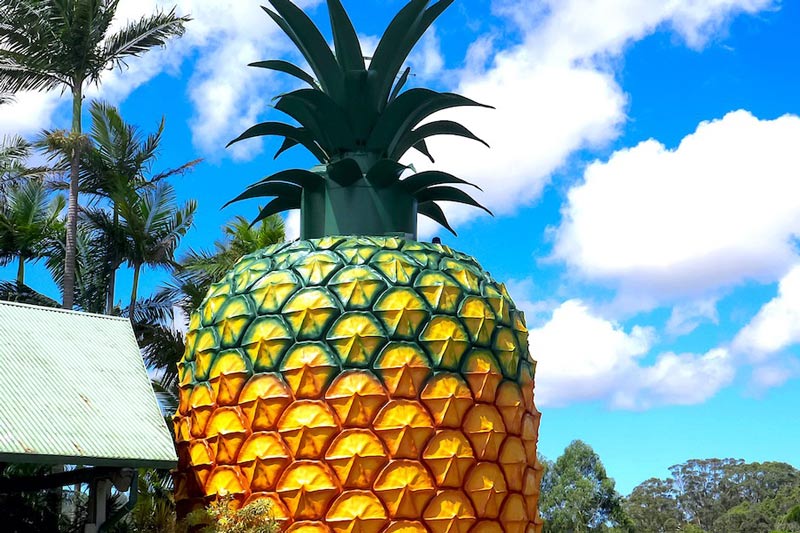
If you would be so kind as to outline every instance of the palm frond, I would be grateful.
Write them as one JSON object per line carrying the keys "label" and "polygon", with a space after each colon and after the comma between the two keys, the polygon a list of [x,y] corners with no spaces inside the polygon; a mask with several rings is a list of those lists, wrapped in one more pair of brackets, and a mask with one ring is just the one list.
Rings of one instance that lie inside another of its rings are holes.
{"label": "palm frond", "polygon": [[158,12],[152,15],[130,23],[118,32],[108,37],[105,42],[99,55],[103,64],[122,64],[127,57],[137,56],[157,46],[163,46],[170,38],[182,36],[185,30],[184,24],[190,21],[190,18],[185,16],[181,17],[177,16],[174,8],[168,12]]}
{"label": "palm frond", "polygon": [[37,291],[26,285],[20,285],[14,282],[6,281],[0,281],[0,300],[7,301],[30,304],[45,307],[60,308],[61,304],[49,297]]}

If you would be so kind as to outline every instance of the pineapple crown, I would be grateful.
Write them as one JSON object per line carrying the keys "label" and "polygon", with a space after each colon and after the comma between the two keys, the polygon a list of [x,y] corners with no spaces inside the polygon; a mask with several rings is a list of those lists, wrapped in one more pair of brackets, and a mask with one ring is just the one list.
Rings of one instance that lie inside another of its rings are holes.
{"label": "pineapple crown", "polygon": [[259,136],[276,136],[284,138],[275,158],[294,146],[302,145],[321,163],[311,171],[295,169],[278,172],[250,186],[230,203],[257,197],[275,197],[262,208],[253,224],[270,215],[290,209],[301,208],[301,238],[314,238],[336,234],[376,235],[403,234],[415,238],[417,213],[426,215],[455,234],[437,201],[448,201],[475,206],[491,213],[468,194],[452,184],[476,186],[446,172],[425,171],[400,179],[407,167],[398,160],[413,147],[434,162],[425,140],[434,135],[455,135],[485,143],[462,125],[446,119],[419,124],[438,111],[463,106],[489,107],[459,95],[422,88],[403,89],[409,77],[410,68],[401,69],[412,49],[434,21],[455,0],[411,0],[391,21],[367,66],[356,32],[340,0],[327,0],[335,51],[331,50],[322,34],[306,14],[289,0],[269,0],[274,10],[261,6],[295,44],[313,72],[313,76],[294,64],[280,60],[259,61],[250,65],[291,75],[309,86],[277,96],[274,108],[295,119],[299,126],[276,122],[264,122],[251,127],[228,144]]}

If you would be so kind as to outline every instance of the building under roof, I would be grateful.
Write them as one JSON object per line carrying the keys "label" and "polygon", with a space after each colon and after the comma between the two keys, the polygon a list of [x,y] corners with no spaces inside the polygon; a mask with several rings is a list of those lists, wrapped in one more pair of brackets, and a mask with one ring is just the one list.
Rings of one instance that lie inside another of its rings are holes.
{"label": "building under roof", "polygon": [[[172,468],[177,461],[172,438],[157,402],[129,320],[120,318],[0,301],[0,463],[29,463],[89,466],[36,480],[6,480],[0,484],[0,492],[32,490],[83,482],[89,483],[99,507],[106,503],[95,495],[109,491],[112,478],[123,490],[133,467]],[[93,518],[97,526],[103,521],[104,509],[96,509]]]}

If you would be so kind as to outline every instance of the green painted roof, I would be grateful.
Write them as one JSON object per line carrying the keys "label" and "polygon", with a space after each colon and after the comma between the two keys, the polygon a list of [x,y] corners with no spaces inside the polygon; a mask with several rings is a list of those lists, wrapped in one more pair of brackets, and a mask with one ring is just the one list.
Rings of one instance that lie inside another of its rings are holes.
{"label": "green painted roof", "polygon": [[105,466],[131,466],[172,467],[177,463],[172,438],[157,403],[130,322],[126,319],[0,301],[0,462],[27,462]]}

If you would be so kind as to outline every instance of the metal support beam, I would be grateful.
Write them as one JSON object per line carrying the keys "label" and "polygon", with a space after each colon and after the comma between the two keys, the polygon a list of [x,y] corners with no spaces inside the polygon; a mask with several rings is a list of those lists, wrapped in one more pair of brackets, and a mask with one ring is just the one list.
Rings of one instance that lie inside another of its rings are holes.
{"label": "metal support beam", "polygon": [[114,473],[119,471],[119,468],[99,467],[95,468],[81,468],[43,476],[20,477],[0,479],[0,493],[30,492],[66,486],[78,483],[90,483],[94,480],[103,477],[108,478]]}

